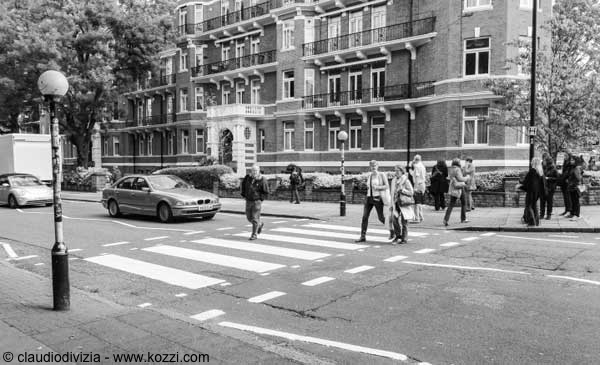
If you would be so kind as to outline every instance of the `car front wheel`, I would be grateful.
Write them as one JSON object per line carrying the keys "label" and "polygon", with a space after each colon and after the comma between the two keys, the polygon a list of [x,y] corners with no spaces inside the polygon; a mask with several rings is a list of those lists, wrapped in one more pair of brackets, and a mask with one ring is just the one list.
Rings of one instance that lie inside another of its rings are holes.
{"label": "car front wheel", "polygon": [[108,203],[108,211],[110,216],[113,217],[118,217],[121,215],[120,210],[118,204],[115,200],[110,200]]}
{"label": "car front wheel", "polygon": [[171,221],[173,216],[172,211],[170,207],[167,203],[161,203],[158,207],[157,211],[157,215],[159,219],[162,223],[167,223]]}
{"label": "car front wheel", "polygon": [[11,209],[15,209],[19,207],[19,205],[16,199],[13,195],[10,195],[8,200],[8,204]]}

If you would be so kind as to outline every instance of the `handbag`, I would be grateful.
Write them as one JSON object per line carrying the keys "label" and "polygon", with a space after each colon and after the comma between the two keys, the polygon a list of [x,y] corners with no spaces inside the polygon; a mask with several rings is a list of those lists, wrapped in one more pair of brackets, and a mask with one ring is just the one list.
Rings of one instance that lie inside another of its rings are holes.
{"label": "handbag", "polygon": [[401,206],[406,206],[414,204],[414,200],[413,196],[401,193],[400,195],[399,204]]}
{"label": "handbag", "polygon": [[578,187],[577,188],[580,193],[582,193],[586,191],[587,190],[587,186],[584,184],[580,184],[576,186]]}
{"label": "handbag", "polygon": [[382,191],[381,190],[380,195],[381,197],[384,205],[389,206],[391,203],[391,198],[389,189],[387,189]]}
{"label": "handbag", "polygon": [[463,182],[457,181],[455,178],[454,183],[454,188],[458,189],[462,189],[462,188],[466,187],[466,182]]}

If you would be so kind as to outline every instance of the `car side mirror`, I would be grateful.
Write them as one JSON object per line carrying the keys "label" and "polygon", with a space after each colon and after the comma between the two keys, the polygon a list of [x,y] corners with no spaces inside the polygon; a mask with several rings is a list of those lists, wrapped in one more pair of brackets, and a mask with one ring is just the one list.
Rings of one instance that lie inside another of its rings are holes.
{"label": "car side mirror", "polygon": [[148,187],[142,187],[141,190],[145,192],[150,192],[150,188]]}

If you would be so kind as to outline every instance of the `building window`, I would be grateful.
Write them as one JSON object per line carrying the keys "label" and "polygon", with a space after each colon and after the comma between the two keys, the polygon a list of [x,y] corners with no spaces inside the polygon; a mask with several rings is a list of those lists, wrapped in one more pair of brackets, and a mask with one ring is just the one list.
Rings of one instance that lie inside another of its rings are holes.
{"label": "building window", "polygon": [[260,104],[260,91],[261,87],[260,85],[260,81],[261,80],[255,79],[251,81],[251,104]]}
{"label": "building window", "polygon": [[465,0],[465,10],[477,10],[488,9],[492,8],[492,0]]}
{"label": "building window", "polygon": [[245,89],[245,85],[243,81],[241,82],[236,83],[236,104],[242,104],[244,103]]}
{"label": "building window", "polygon": [[340,122],[339,120],[337,121],[329,121],[328,142],[329,150],[334,150],[338,149],[338,147],[337,143],[338,139],[337,136],[340,130]]}
{"label": "building window", "polygon": [[178,24],[180,28],[179,28],[181,33],[183,34],[185,33],[184,29],[185,30],[184,26],[186,25],[187,21],[187,9],[186,7],[182,7],[179,11],[179,22]]}
{"label": "building window", "polygon": [[294,45],[294,20],[284,21],[282,28],[282,50],[284,50],[293,49]]}
{"label": "building window", "polygon": [[187,71],[187,65],[188,55],[188,51],[186,50],[181,50],[180,57],[180,72]]}
{"label": "building window", "polygon": [[170,93],[168,96],[167,94],[167,114],[169,114],[169,115],[173,113],[173,97]]}
{"label": "building window", "polygon": [[371,136],[372,134],[371,143],[371,149],[383,149],[384,147],[385,117],[373,117],[371,120]]}
{"label": "building window", "polygon": [[167,154],[169,155],[173,155],[174,153],[174,136],[172,132],[168,132],[167,135]]}
{"label": "building window", "polygon": [[196,4],[195,7],[195,23],[201,23],[203,20],[203,5],[201,4]]}
{"label": "building window", "polygon": [[[527,36],[519,36],[518,43],[518,58],[517,71],[519,75],[525,75],[530,73],[523,69],[530,63],[529,56],[529,50],[531,46],[531,35]],[[531,27],[528,28],[531,30]]]}
{"label": "building window", "polygon": [[362,144],[361,141],[361,128],[362,120],[360,119],[351,119],[350,121],[350,125],[349,148],[352,149],[361,149]]}
{"label": "building window", "polygon": [[196,129],[196,153],[204,153],[204,130],[202,129]]}
{"label": "building window", "polygon": [[305,69],[304,74],[305,72],[305,78],[304,76],[305,81],[304,96],[307,96],[314,95],[315,75],[315,70],[313,69]]}
{"label": "building window", "polygon": [[188,154],[189,152],[189,131],[187,130],[182,130],[182,140],[181,153],[184,154]]}
{"label": "building window", "polygon": [[490,46],[490,38],[476,38],[476,39],[465,40],[465,53],[464,57],[465,69],[465,76],[469,76],[489,74]]}
{"label": "building window", "polygon": [[257,36],[255,36],[251,38],[250,48],[251,54],[258,54],[260,51],[260,38]]}
{"label": "building window", "polygon": [[185,112],[187,111],[188,97],[188,93],[187,89],[181,89],[180,92],[180,112]]}
{"label": "building window", "polygon": [[142,125],[142,122],[144,117],[143,113],[144,113],[143,103],[141,100],[138,102],[137,115],[137,121],[138,125]]}
{"label": "building window", "polygon": [[145,138],[144,136],[140,136],[138,140],[138,154],[141,156],[145,155],[144,154],[144,146]]}
{"label": "building window", "polygon": [[120,154],[120,141],[118,136],[114,136],[112,137],[113,145],[113,156],[119,156]]}
{"label": "building window", "polygon": [[102,137],[103,141],[102,148],[102,156],[108,156],[108,146],[109,144],[108,137]]}
{"label": "building window", "polygon": [[285,151],[289,151],[294,150],[294,122],[284,122],[284,149]]}
{"label": "building window", "polygon": [[305,121],[304,139],[305,143],[305,150],[314,150],[314,121]]}
{"label": "building window", "polygon": [[283,99],[287,99],[294,98],[294,71],[287,71],[283,72]]}
{"label": "building window", "polygon": [[196,87],[195,90],[195,109],[198,110],[204,110],[204,106],[203,108],[204,103],[204,99],[203,88],[201,87]]}
{"label": "building window", "polygon": [[265,142],[266,138],[265,131],[264,129],[260,129],[259,132],[259,152],[264,152],[265,150]]}
{"label": "building window", "polygon": [[519,126],[514,128],[516,128],[516,144],[529,144],[528,127],[526,126]]}
{"label": "building window", "polygon": [[196,67],[204,65],[204,52],[203,48],[196,48],[195,55],[195,65]]}
{"label": "building window", "polygon": [[221,55],[222,57],[222,61],[226,61],[230,59],[230,48],[228,47],[223,47],[222,50]]}
{"label": "building window", "polygon": [[464,108],[463,112],[464,116],[463,121],[463,145],[482,144],[488,144],[489,127],[487,123],[488,111],[488,107],[472,107],[468,108]]}
{"label": "building window", "polygon": [[225,105],[230,103],[230,90],[223,87],[222,90],[222,105]]}
{"label": "building window", "polygon": [[241,42],[237,42],[235,48],[235,52],[236,58],[240,58],[244,56],[245,50],[245,41],[239,41]]}
{"label": "building window", "polygon": [[147,142],[147,153],[145,153],[149,156],[152,156],[153,154],[153,136],[151,133],[148,137]]}
{"label": "building window", "polygon": [[152,109],[153,99],[151,98],[147,98],[146,101],[146,116],[149,120],[152,115]]}

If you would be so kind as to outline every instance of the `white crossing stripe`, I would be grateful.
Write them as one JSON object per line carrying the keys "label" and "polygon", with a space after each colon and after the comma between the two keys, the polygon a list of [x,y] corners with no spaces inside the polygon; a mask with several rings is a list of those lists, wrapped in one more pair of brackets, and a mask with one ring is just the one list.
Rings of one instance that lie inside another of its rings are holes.
{"label": "white crossing stripe", "polygon": [[474,267],[454,265],[440,264],[427,263],[421,262],[405,261],[401,261],[406,264],[417,265],[436,267],[448,268],[452,268],[466,270],[471,270],[488,271],[499,272],[519,274],[526,275],[530,275],[530,273],[518,271],[506,270],[493,268],[479,267]]}
{"label": "white crossing stripe", "polygon": [[262,253],[306,260],[315,260],[330,256],[329,254],[311,251],[307,251],[274,246],[227,240],[212,238],[206,238],[206,239],[191,241],[196,243],[214,246]]}
{"label": "white crossing stripe", "polygon": [[143,239],[146,241],[150,241],[164,239],[169,237],[167,236],[157,236],[159,237],[154,237]]}
{"label": "white crossing stripe", "polygon": [[375,268],[372,266],[365,265],[344,271],[345,273],[349,273],[353,274],[363,272]]}
{"label": "white crossing stripe", "polygon": [[39,256],[37,255],[30,255],[26,256],[19,257],[13,258],[11,258],[11,260],[20,261],[20,260],[24,260],[32,258],[35,258]]}
{"label": "white crossing stripe", "polygon": [[286,223],[289,221],[275,221],[271,223],[275,224],[279,224]]}
{"label": "white crossing stripe", "polygon": [[108,247],[122,245],[128,244],[131,242],[125,241],[119,241],[121,242],[117,242],[108,244],[101,245],[104,247]]}
{"label": "white crossing stripe", "polygon": [[68,252],[78,252],[84,250],[82,249],[77,248],[75,249],[68,249]]}
{"label": "white crossing stripe", "polygon": [[422,249],[419,250],[413,252],[417,254],[421,254],[430,253],[436,251],[436,249],[426,248]]}
{"label": "white crossing stripe", "polygon": [[[316,236],[327,237],[332,237],[344,239],[356,239],[359,237],[354,234],[344,233],[329,231],[318,231],[305,229],[289,228],[275,228],[270,231],[281,232]],[[367,241],[380,242],[390,242],[386,237],[376,237],[367,235]]]}
{"label": "white crossing stripe", "polygon": [[285,295],[286,293],[278,291],[273,291],[265,294],[253,297],[248,299],[249,302],[254,303],[259,303],[272,299]]}
{"label": "white crossing stripe", "polygon": [[34,264],[34,266],[41,266],[46,264],[43,263],[38,263]]}
{"label": "white crossing stripe", "polygon": [[562,235],[548,235],[548,237],[565,238],[577,239],[580,237],[578,236]]}
{"label": "white crossing stripe", "polygon": [[175,285],[191,289],[197,289],[221,283],[226,281],[172,268],[112,254],[107,255],[91,257],[84,260],[115,269],[142,276],[169,284]]}
{"label": "white crossing stripe", "polygon": [[18,256],[9,244],[5,243],[2,243],[2,245],[7,254],[10,258],[14,258],[18,257]]}
{"label": "white crossing stripe", "polygon": [[321,277],[302,283],[302,285],[309,286],[314,286],[327,282],[334,280],[335,280],[335,278],[329,277],[323,276],[325,277]]}
{"label": "white crossing stripe", "polygon": [[180,294],[176,294],[175,297],[182,298],[180,297],[185,297],[188,295],[185,293],[178,293]]}
{"label": "white crossing stripe", "polygon": [[196,234],[205,233],[205,231],[193,231],[184,233],[182,234],[186,235],[192,235]]}
{"label": "white crossing stripe", "polygon": [[473,241],[479,239],[479,237],[465,237],[467,238],[462,238],[463,241]]}
{"label": "white crossing stripe", "polygon": [[[290,243],[302,244],[307,245],[324,247],[345,250],[356,250],[368,247],[367,245],[352,244],[348,243],[341,242],[311,239],[295,236],[291,236],[275,235],[263,233],[259,235],[261,240],[266,240]],[[238,234],[234,234],[234,236],[247,237],[249,233],[240,233]]]}
{"label": "white crossing stripe", "polygon": [[212,310],[207,311],[191,316],[190,318],[200,321],[204,321],[210,319],[211,319],[222,315],[226,313],[220,310],[214,309]]}
{"label": "white crossing stripe", "polygon": [[383,261],[388,262],[395,262],[403,260],[409,257],[406,256],[398,255],[399,256],[394,256],[383,260]]}
{"label": "white crossing stripe", "polygon": [[143,308],[145,308],[151,306],[151,303],[141,303],[143,304],[139,304],[138,307]]}
{"label": "white crossing stripe", "polygon": [[462,244],[459,242],[446,242],[448,243],[444,243],[439,246],[446,247],[451,247],[456,246]]}
{"label": "white crossing stripe", "polygon": [[357,352],[403,361],[409,360],[406,355],[399,353],[376,349],[360,346],[334,341],[313,337],[298,335],[290,333],[258,327],[223,321],[219,323],[220,326],[258,334],[284,338],[291,341],[298,341],[322,345],[324,346],[337,348],[349,351]]}
{"label": "white crossing stripe", "polygon": [[486,237],[493,236],[497,233],[492,232],[489,232],[487,233],[482,234],[480,235]]}
{"label": "white crossing stripe", "polygon": [[[355,232],[360,233],[361,229],[360,227],[333,225],[325,224],[312,223],[303,225],[303,227],[319,228],[323,229],[336,230],[351,232]],[[390,231],[383,229],[374,229],[370,228],[367,233],[378,234],[389,235]],[[429,235],[428,233],[419,232],[415,232],[409,231],[408,236],[421,237]]]}
{"label": "white crossing stripe", "polygon": [[565,276],[553,275],[546,275],[547,277],[565,279],[570,280],[587,283],[591,284],[600,285],[600,281],[595,281],[586,279],[582,279],[578,278]]}
{"label": "white crossing stripe", "polygon": [[142,249],[142,250],[155,253],[203,262],[211,264],[234,268],[242,270],[256,272],[260,273],[276,269],[285,267],[285,265],[278,264],[254,260],[202,251],[178,247],[166,245],[161,246],[156,246]]}
{"label": "white crossing stripe", "polygon": [[215,229],[218,231],[229,230],[234,229],[234,227],[223,227]]}

